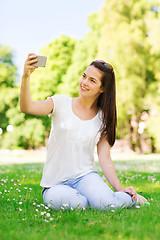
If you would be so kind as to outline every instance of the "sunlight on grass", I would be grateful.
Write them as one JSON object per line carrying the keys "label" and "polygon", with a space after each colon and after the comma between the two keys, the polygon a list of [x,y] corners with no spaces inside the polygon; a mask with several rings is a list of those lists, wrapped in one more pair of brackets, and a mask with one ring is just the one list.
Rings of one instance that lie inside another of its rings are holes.
{"label": "sunlight on grass", "polygon": [[[147,164],[143,165],[143,163],[139,161],[129,161],[130,163],[123,161],[118,160],[115,164],[119,164],[117,170],[117,174],[121,182],[122,186],[133,186],[137,192],[141,194],[148,199],[151,204],[149,207],[126,209],[115,209],[112,211],[106,211],[102,212],[98,210],[88,209],[80,209],[65,211],[65,206],[62,206],[61,211],[53,211],[43,203],[43,199],[41,193],[42,189],[39,184],[42,176],[43,164],[33,164],[7,165],[1,166],[0,173],[1,177],[0,182],[0,204],[1,208],[0,229],[0,235],[2,239],[28,239],[28,232],[30,232],[30,239],[48,239],[53,238],[58,240],[61,239],[99,239],[138,239],[159,239],[160,231],[158,224],[160,221],[160,214],[159,210],[160,206],[160,199],[159,195],[160,187],[159,185],[160,177],[157,161],[152,162],[157,168],[158,172],[147,172],[145,167],[148,167]],[[141,171],[140,165],[144,167],[145,172]],[[104,178],[103,173],[99,171],[100,175]],[[123,169],[124,162],[127,168]],[[133,166],[136,166],[134,170]]]}

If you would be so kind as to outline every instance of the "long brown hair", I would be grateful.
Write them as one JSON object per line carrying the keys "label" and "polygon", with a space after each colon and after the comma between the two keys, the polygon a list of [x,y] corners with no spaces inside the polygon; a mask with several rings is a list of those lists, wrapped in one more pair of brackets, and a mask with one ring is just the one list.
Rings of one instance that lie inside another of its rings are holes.
{"label": "long brown hair", "polygon": [[97,102],[98,108],[102,110],[102,125],[100,130],[101,134],[102,135],[106,137],[108,142],[109,142],[110,146],[113,146],[115,141],[116,135],[117,118],[116,101],[116,89],[115,76],[113,68],[111,65],[101,60],[96,60],[91,63],[90,66],[92,65],[97,68],[102,72],[101,85],[103,87],[104,91],[100,95],[98,99],[98,104]]}

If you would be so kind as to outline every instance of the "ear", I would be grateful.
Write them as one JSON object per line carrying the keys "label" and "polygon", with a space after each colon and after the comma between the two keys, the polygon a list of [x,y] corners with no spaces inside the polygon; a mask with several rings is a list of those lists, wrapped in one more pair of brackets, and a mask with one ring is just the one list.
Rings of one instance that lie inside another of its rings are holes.
{"label": "ear", "polygon": [[104,86],[103,88],[101,85],[100,90],[99,92],[102,93],[104,92]]}

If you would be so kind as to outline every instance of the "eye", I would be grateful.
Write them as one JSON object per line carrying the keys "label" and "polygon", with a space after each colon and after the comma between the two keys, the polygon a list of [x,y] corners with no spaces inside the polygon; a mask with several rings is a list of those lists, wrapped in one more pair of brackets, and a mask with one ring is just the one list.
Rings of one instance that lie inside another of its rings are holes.
{"label": "eye", "polygon": [[94,79],[91,79],[92,82],[96,83]]}
{"label": "eye", "polygon": [[83,73],[83,77],[86,77],[86,75],[87,74]]}

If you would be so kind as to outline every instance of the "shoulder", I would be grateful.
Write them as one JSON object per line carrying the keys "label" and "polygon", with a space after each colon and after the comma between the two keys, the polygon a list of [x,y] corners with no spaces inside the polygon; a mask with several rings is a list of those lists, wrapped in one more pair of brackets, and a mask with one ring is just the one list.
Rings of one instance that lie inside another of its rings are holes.
{"label": "shoulder", "polygon": [[62,94],[56,94],[50,97],[47,98],[52,98],[52,100],[58,100],[71,98],[66,95]]}
{"label": "shoulder", "polygon": [[103,117],[103,111],[100,109],[99,109],[98,114],[98,118],[102,123]]}
{"label": "shoulder", "polygon": [[53,109],[52,113],[48,115],[49,117],[56,113],[57,112],[61,111],[61,108],[62,110],[65,106],[67,101],[68,102],[70,97],[66,96],[68,95],[58,94],[56,94],[52,96],[47,98],[48,100],[49,98],[52,99],[53,103]]}
{"label": "shoulder", "polygon": [[51,98],[54,104],[61,104],[67,102],[65,101],[69,101],[70,97],[66,95],[60,94],[56,94],[54,95],[47,98],[47,99]]}

